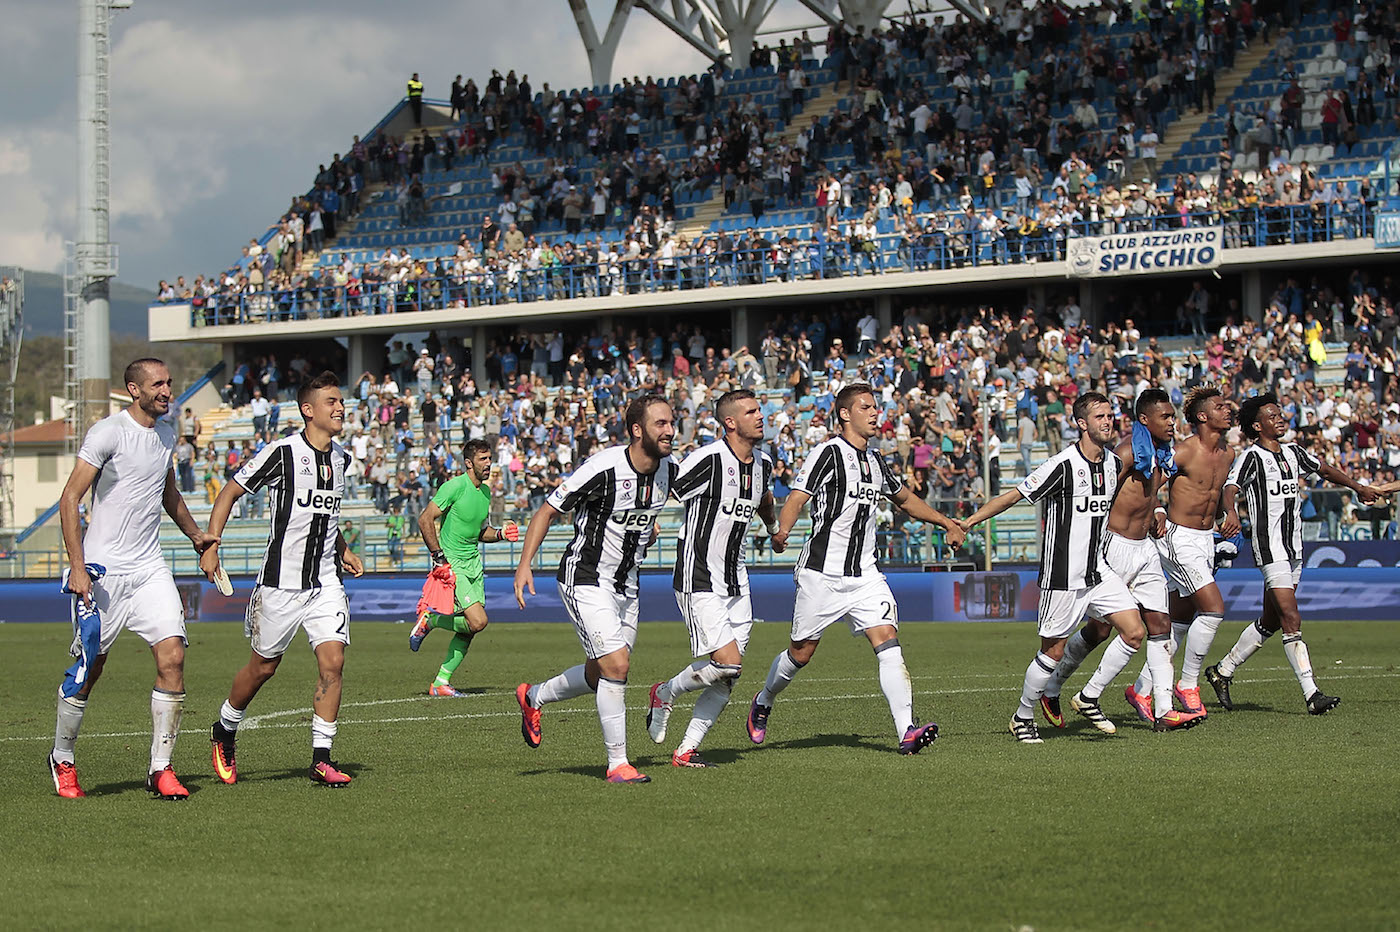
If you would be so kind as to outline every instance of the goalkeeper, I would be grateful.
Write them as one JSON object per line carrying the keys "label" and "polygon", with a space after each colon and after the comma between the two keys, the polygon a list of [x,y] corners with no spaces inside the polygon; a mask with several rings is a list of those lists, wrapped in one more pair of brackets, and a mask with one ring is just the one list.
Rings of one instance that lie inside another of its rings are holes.
{"label": "goalkeeper", "polygon": [[441,592],[438,612],[422,605],[409,639],[410,650],[417,651],[430,630],[437,627],[453,633],[446,655],[429,691],[430,696],[456,697],[463,695],[449,682],[464,658],[474,638],[488,623],[484,602],[484,571],[478,543],[519,540],[519,527],[512,521],[499,528],[489,526],[491,449],[483,440],[470,440],[464,445],[465,473],[443,483],[417,521],[424,541],[432,555],[434,567],[425,590],[425,602],[432,602],[428,595],[435,586],[452,586],[450,599]]}

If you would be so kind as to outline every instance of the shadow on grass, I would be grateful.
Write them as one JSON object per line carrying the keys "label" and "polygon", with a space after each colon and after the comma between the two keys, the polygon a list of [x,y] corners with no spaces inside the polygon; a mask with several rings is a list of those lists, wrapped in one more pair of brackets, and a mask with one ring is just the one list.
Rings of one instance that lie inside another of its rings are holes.
{"label": "shadow on grass", "polygon": [[[143,779],[100,784],[86,788],[85,792],[90,796],[98,796],[113,795],[137,791],[143,795],[147,795],[147,781]],[[180,781],[189,792],[191,797],[204,790],[203,784],[210,779],[206,775],[180,775]]]}
{"label": "shadow on grass", "polygon": [[[821,748],[836,748],[841,747],[889,753],[893,746],[893,742],[880,742],[863,735],[853,734],[819,734],[805,737],[765,743],[759,747],[776,750]],[[717,750],[712,754],[706,754],[716,761],[721,760],[721,751]],[[727,752],[739,757],[743,756],[745,751],[731,750]]]}
{"label": "shadow on grass", "polygon": [[[300,781],[311,784],[309,776],[310,764],[309,759],[306,765],[278,770],[255,771],[246,774],[240,773],[238,782],[251,784],[265,782]],[[336,762],[337,769],[353,778],[357,778],[373,769],[365,764]]]}

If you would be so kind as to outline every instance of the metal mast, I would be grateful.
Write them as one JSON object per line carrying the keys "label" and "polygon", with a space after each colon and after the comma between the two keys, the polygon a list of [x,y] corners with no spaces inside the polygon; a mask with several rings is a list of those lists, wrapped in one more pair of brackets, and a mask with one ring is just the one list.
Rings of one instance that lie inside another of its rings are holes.
{"label": "metal mast", "polygon": [[110,370],[110,319],[109,282],[117,273],[117,252],[109,237],[110,170],[109,105],[110,25],[113,11],[130,7],[132,0],[79,0],[78,73],[78,212],[77,237],[70,250],[70,261],[65,268],[65,378],[69,401],[69,447],[75,449],[87,427],[107,414]]}
{"label": "metal mast", "polygon": [[24,274],[22,268],[6,269],[0,277],[0,527],[11,529],[15,526],[14,499],[13,441],[16,424],[14,405],[14,388],[17,377],[23,330]]}

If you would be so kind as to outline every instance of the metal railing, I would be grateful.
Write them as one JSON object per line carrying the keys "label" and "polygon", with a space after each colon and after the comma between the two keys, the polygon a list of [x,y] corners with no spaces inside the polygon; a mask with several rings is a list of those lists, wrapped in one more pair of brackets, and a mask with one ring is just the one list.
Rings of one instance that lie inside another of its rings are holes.
{"label": "metal railing", "polygon": [[216,294],[197,300],[190,310],[194,327],[378,315],[402,312],[497,306],[507,304],[783,282],[1064,260],[1066,236],[1097,236],[1222,225],[1227,249],[1359,239],[1371,235],[1373,203],[1350,200],[1221,211],[1080,221],[1054,230],[1039,229],[1024,235],[1011,227],[994,231],[926,229],[913,233],[888,233],[865,239],[779,243],[767,248],[680,255],[673,258],[622,258],[614,262],[559,264],[539,268],[513,267],[401,280],[327,284],[315,279],[298,287]]}

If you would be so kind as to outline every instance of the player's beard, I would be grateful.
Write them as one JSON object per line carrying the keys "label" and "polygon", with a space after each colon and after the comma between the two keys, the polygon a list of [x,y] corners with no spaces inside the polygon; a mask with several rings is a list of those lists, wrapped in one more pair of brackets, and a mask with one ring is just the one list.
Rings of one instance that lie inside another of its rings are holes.
{"label": "player's beard", "polygon": [[642,447],[647,456],[659,460],[668,455],[670,451],[663,451],[661,439],[650,435],[644,428],[642,438]]}
{"label": "player's beard", "polygon": [[153,396],[147,399],[142,399],[138,404],[141,409],[152,419],[159,419],[169,412],[170,403],[167,399],[163,404],[157,397]]}

